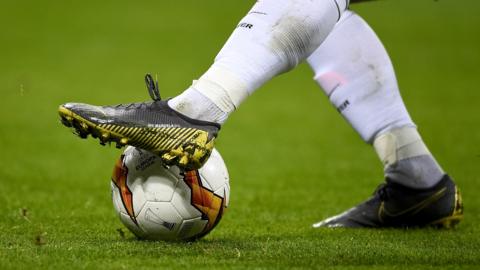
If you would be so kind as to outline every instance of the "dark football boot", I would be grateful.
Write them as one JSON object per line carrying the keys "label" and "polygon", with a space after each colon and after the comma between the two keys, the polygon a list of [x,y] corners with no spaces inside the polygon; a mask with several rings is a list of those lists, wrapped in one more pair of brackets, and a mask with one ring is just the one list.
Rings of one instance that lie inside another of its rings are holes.
{"label": "dark football boot", "polygon": [[144,149],[160,156],[167,165],[176,165],[183,169],[190,170],[200,168],[207,160],[214,146],[214,141],[220,128],[220,124],[192,119],[175,111],[168,106],[167,101],[162,101],[158,89],[158,81],[156,84],[148,73],[145,78],[150,95],[154,101],[139,103],[123,104],[112,106],[96,106],[87,104],[73,103],[62,104],[59,109],[62,124],[72,129],[81,138],[87,138],[89,134],[94,138],[98,138],[103,145],[114,142],[118,148],[129,145]]}
{"label": "dark football boot", "polygon": [[338,227],[359,228],[368,227],[372,228],[391,227],[403,228],[418,227],[427,227],[452,228],[462,220],[463,216],[463,207],[461,195],[457,187],[451,178],[446,174],[439,183],[432,188],[424,189],[412,189],[392,182],[387,179],[385,183],[379,186],[371,198],[364,202],[336,216],[328,218],[313,225],[314,228],[325,227]]}

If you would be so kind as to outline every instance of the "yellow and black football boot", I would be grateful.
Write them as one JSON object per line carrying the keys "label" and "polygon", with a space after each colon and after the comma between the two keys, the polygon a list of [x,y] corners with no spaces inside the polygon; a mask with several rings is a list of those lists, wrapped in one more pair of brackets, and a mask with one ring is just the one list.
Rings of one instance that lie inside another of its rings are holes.
{"label": "yellow and black football boot", "polygon": [[385,183],[379,186],[371,198],[364,202],[336,216],[331,217],[313,225],[314,228],[327,227],[333,228],[337,227],[358,228],[380,228],[384,227],[403,228],[411,228],[432,227],[449,229],[457,225],[463,218],[463,207],[461,195],[457,187],[451,178],[446,174],[439,183],[433,187],[428,189],[413,189],[392,182],[387,179]]}
{"label": "yellow and black football boot", "polygon": [[62,124],[73,129],[75,134],[82,138],[87,138],[89,134],[94,138],[98,138],[103,146],[114,141],[119,149],[127,144],[158,154],[167,165],[176,165],[185,170],[198,169],[206,162],[214,146],[214,141],[220,128],[220,124],[192,119],[177,112],[169,107],[166,101],[161,100],[158,88],[158,83],[154,82],[151,76],[147,74],[145,79],[149,93],[153,101],[149,102],[126,104],[111,106],[95,106],[86,104],[74,103],[63,104],[58,108]]}

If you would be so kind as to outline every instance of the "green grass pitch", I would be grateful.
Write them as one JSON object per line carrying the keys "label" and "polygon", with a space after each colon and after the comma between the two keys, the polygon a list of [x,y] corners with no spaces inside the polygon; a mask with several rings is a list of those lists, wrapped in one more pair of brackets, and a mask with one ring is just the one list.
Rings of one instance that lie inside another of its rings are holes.
{"label": "green grass pitch", "polygon": [[143,75],[147,72],[158,74],[163,97],[174,96],[184,89],[207,68],[229,34],[254,1],[233,0],[137,1],[59,1],[5,0],[0,7],[0,261],[0,269],[270,269],[293,268],[344,269],[480,269],[480,90],[480,21],[478,0],[422,0],[382,1],[352,6],[373,26],[392,56],[405,101],[425,140],[443,167],[455,178],[463,192],[465,205],[465,219],[457,229],[449,231],[425,230],[315,230],[310,227],[312,223],[343,210],[368,197],[382,178],[382,167],[375,154],[338,114],[312,80],[312,73],[305,64],[265,85],[236,112],[222,130],[217,145],[229,168],[232,188],[230,207],[219,226],[203,240],[191,244],[137,241],[122,225],[114,213],[109,190],[111,171],[120,151],[112,147],[101,148],[96,141],[78,139],[60,125],[56,111],[59,104],[71,101],[108,104],[147,100],[148,95],[143,84]]}

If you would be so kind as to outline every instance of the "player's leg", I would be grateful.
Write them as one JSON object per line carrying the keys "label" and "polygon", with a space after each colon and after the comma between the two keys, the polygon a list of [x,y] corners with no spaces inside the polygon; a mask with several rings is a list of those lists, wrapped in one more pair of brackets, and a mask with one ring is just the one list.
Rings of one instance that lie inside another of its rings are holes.
{"label": "player's leg", "polygon": [[[449,217],[449,221],[460,217],[460,199],[453,182],[443,171],[427,148],[410,117],[401,98],[396,78],[390,59],[381,42],[365,21],[353,12],[347,11],[326,40],[307,60],[315,73],[315,79],[324,90],[332,103],[365,141],[373,145],[385,167],[385,175],[387,182],[367,204],[362,204],[342,215],[321,222],[316,226],[388,226],[425,225]],[[393,217],[383,212],[386,208],[380,209],[381,205],[396,213],[418,204],[422,204],[407,213]],[[412,214],[415,210],[419,213]]]}
{"label": "player's leg", "polygon": [[290,70],[307,57],[319,46],[333,28],[348,4],[348,0],[263,0],[257,2],[249,13],[242,19],[208,71],[186,91],[169,102],[160,101],[154,83],[148,82],[154,102],[134,105],[108,106],[103,107],[72,103],[61,105],[60,110],[62,121],[66,126],[73,127],[82,138],[90,134],[100,138],[103,143],[114,141],[121,146],[126,144],[149,150],[160,155],[168,164],[175,164],[185,168],[197,168],[205,162],[213,147],[213,143],[221,124],[241,103],[249,95],[267,81],[279,74]]}
{"label": "player's leg", "polygon": [[347,4],[347,0],[337,0],[338,4],[334,1],[328,0],[304,1],[280,0],[266,0],[257,2],[251,10],[240,22],[216,58],[214,63],[206,73],[188,89],[183,93],[170,101],[169,105],[178,111],[190,117],[219,123],[223,123],[230,114],[251,94],[262,85],[277,75],[290,70],[312,53],[325,38],[333,28]]}

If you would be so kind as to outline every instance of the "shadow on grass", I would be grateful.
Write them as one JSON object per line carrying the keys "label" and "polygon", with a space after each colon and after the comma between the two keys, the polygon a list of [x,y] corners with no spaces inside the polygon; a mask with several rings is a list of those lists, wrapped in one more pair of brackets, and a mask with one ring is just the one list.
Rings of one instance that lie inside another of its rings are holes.
{"label": "shadow on grass", "polygon": [[145,257],[158,256],[175,258],[181,256],[195,261],[212,262],[232,262],[237,261],[258,266],[284,265],[308,266],[317,265],[329,266],[336,265],[462,265],[474,265],[480,263],[477,253],[479,246],[475,236],[479,230],[469,229],[463,230],[411,229],[407,230],[391,229],[376,230],[372,229],[314,229],[307,231],[278,234],[274,232],[261,234],[245,235],[240,233],[232,234],[212,235],[194,242],[167,242],[138,240],[132,236],[117,241],[139,256]]}

